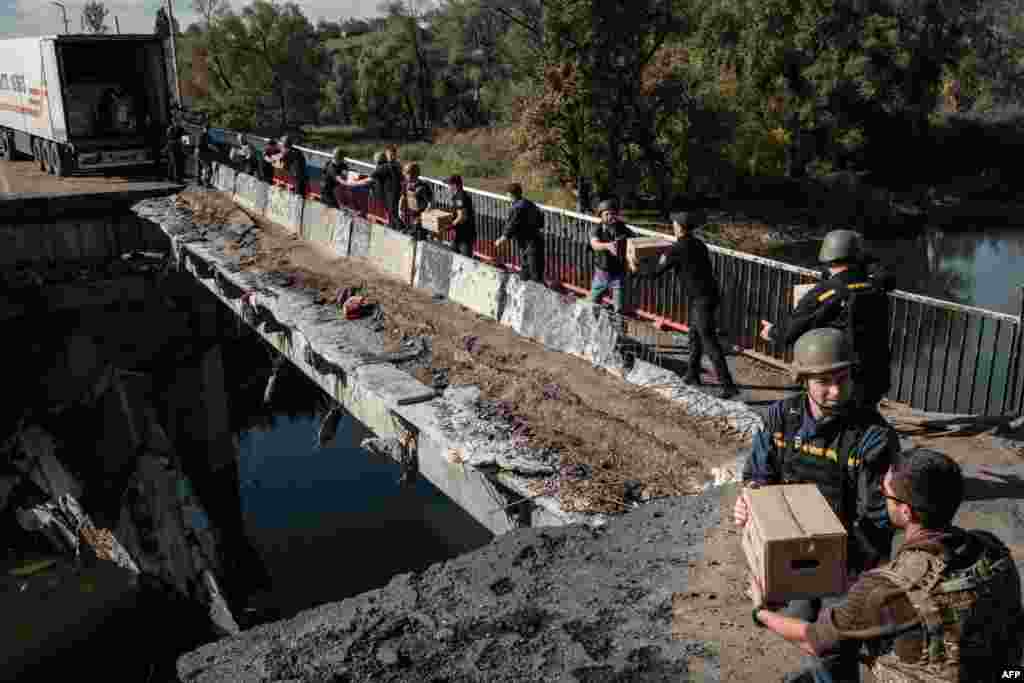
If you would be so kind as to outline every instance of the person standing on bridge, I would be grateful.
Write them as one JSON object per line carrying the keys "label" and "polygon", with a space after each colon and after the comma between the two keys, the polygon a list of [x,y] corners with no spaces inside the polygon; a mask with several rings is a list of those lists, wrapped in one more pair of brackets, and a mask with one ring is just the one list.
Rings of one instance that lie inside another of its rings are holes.
{"label": "person standing on bridge", "polygon": [[534,281],[544,284],[545,252],[543,231],[544,227],[544,215],[540,208],[533,202],[523,197],[523,189],[521,183],[515,182],[508,186],[507,191],[513,200],[503,233],[495,243],[495,248],[499,247],[509,239],[514,239],[519,249],[521,269],[519,276],[522,281]]}
{"label": "person standing on bridge", "polygon": [[291,180],[291,191],[301,197],[305,196],[307,177],[306,161],[304,155],[294,144],[293,140],[289,135],[281,138],[282,148],[279,158]]}
{"label": "person standing on bridge", "polygon": [[195,151],[195,156],[197,179],[200,186],[205,187],[212,187],[212,150],[210,144],[209,136],[210,130],[208,126],[204,126],[198,136]]}
{"label": "person standing on bridge", "polygon": [[403,191],[399,200],[398,210],[402,222],[411,232],[414,238],[418,240],[424,239],[426,232],[422,226],[421,215],[433,204],[433,192],[431,186],[420,177],[420,167],[418,163],[412,162],[405,165],[404,173],[405,178]]}
{"label": "person standing on bridge", "polygon": [[474,245],[477,235],[475,211],[472,199],[464,187],[462,177],[458,175],[452,175],[447,178],[447,184],[452,196],[452,205],[455,210],[455,217],[452,222],[452,228],[454,232],[453,248],[459,253],[467,257],[472,257],[474,253]]}
{"label": "person standing on bridge", "polygon": [[799,301],[789,320],[778,326],[762,319],[761,337],[767,341],[790,345],[810,329],[833,327],[846,331],[859,363],[856,378],[861,400],[868,406],[876,406],[891,386],[890,368],[891,358],[889,343],[890,329],[890,304],[884,279],[869,276],[865,267],[866,260],[860,235],[851,230],[838,230],[827,233],[819,253],[819,261],[827,266],[829,276],[806,293]]}
{"label": "person standing on bridge", "polygon": [[342,148],[336,147],[333,151],[332,156],[322,170],[319,195],[322,203],[332,208],[339,208],[339,203],[337,197],[338,184],[347,178],[348,168]]}
{"label": "person standing on bridge", "polygon": [[616,198],[608,198],[598,204],[597,211],[600,222],[591,225],[589,244],[594,257],[594,272],[588,301],[596,305],[600,303],[601,297],[611,289],[614,312],[620,315],[624,314],[628,295],[628,277],[625,259],[626,239],[636,236],[619,218],[619,204]]}
{"label": "person standing on bridge", "polygon": [[391,193],[394,187],[393,179],[394,175],[392,167],[385,152],[381,151],[374,155],[375,168],[368,177],[348,183],[354,187],[370,186],[374,197],[380,204],[387,214],[389,225],[397,229],[399,219],[396,211],[392,212],[389,208],[392,204]]}
{"label": "person standing on bridge", "polygon": [[281,147],[276,139],[270,138],[264,148],[260,168],[261,172],[260,176],[260,180],[269,184],[273,182],[275,175],[275,162],[281,151]]}
{"label": "person standing on bridge", "polygon": [[400,162],[398,149],[397,145],[391,144],[386,147],[385,152],[391,168],[391,177],[392,187],[389,194],[392,203],[388,205],[389,212],[393,215],[392,226],[398,229],[402,228],[403,216],[399,208],[399,202],[404,191],[405,181],[402,163]]}
{"label": "person standing on bridge", "polygon": [[671,215],[676,242],[671,251],[661,256],[656,271],[648,277],[657,278],[672,269],[683,284],[688,303],[690,333],[689,337],[690,351],[688,371],[683,382],[690,385],[702,385],[701,377],[702,359],[706,348],[722,386],[721,398],[728,399],[736,396],[740,393],[733,379],[718,336],[716,316],[720,301],[720,293],[706,244],[694,235],[692,231],[706,223],[706,214],[701,210],[675,212]]}
{"label": "person standing on bridge", "polygon": [[773,631],[814,657],[806,668],[785,678],[786,682],[859,681],[859,666],[838,677],[823,663],[847,649],[861,655],[861,644],[866,645],[864,660],[876,680],[885,683],[997,681],[1004,671],[1019,671],[1022,653],[1021,577],[1008,547],[987,531],[958,529],[951,523],[964,497],[965,484],[960,466],[942,452],[917,447],[898,456],[885,473],[879,488],[893,526],[904,531],[904,541],[889,564],[863,574],[839,603],[821,611],[816,620],[789,617],[761,601],[762,588],[755,577],[751,583],[754,623]]}
{"label": "person standing on bridge", "polygon": [[[900,450],[898,435],[877,411],[865,407],[855,400],[852,373],[854,357],[845,333],[830,327],[808,331],[797,341],[794,352],[793,379],[803,385],[803,392],[771,405],[763,427],[754,434],[751,452],[740,470],[745,487],[799,483],[815,483],[848,533],[847,565],[852,577],[875,567],[889,556],[893,533],[880,487],[884,474]],[[835,681],[859,680],[856,646],[843,643],[840,651],[814,664],[830,672]],[[822,599],[790,601],[784,615],[814,622],[823,606]],[[749,502],[742,491],[734,506],[734,523],[741,528],[749,522]]]}
{"label": "person standing on bridge", "polygon": [[167,176],[169,180],[180,184],[183,178],[185,159],[184,149],[182,139],[184,131],[178,122],[172,116],[172,120],[166,131],[165,147]]}

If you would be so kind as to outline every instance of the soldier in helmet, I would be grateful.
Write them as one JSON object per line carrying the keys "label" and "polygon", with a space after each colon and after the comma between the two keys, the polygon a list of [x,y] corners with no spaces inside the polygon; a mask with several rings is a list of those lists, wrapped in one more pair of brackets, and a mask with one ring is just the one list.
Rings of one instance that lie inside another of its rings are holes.
{"label": "soldier in helmet", "polygon": [[881,279],[868,275],[866,268],[867,258],[864,252],[860,235],[851,230],[835,230],[826,235],[819,253],[819,261],[827,266],[829,276],[804,295],[788,321],[778,327],[763,319],[761,335],[763,339],[789,346],[810,329],[829,327],[845,330],[859,362],[856,379],[860,398],[866,405],[875,406],[891,386],[889,335],[890,303]]}
{"label": "soldier in helmet", "polygon": [[[899,449],[898,436],[878,412],[855,400],[852,373],[856,364],[845,333],[832,328],[810,330],[798,339],[794,351],[793,377],[805,390],[770,406],[763,428],[754,434],[753,447],[742,468],[742,481],[749,487],[788,483],[815,483],[849,533],[848,566],[853,576],[887,559],[893,536],[880,486],[883,475]],[[845,646],[818,664],[827,668],[837,681],[858,680],[849,676],[857,671],[856,647]],[[822,599],[790,601],[784,614],[812,622],[822,607]],[[749,508],[746,495],[741,493],[734,507],[734,521],[740,528],[748,522]]]}
{"label": "soldier in helmet", "polygon": [[[863,574],[840,603],[822,611],[815,621],[787,617],[760,601],[761,587],[754,578],[750,589],[756,603],[752,614],[755,624],[769,628],[821,660],[842,647],[864,647],[863,656],[876,681],[883,683],[929,683],[997,680],[1003,671],[1016,669],[1021,664],[1022,613],[1020,575],[1008,548],[990,532],[960,530],[951,523],[965,493],[961,467],[942,453],[917,447],[898,456],[886,472],[880,486],[892,525],[904,531],[904,539],[892,562]],[[815,663],[787,680],[797,681],[846,680],[828,676],[828,671]]]}
{"label": "soldier in helmet", "polygon": [[627,278],[625,246],[627,239],[636,235],[619,219],[619,204],[615,198],[609,198],[598,203],[597,212],[601,222],[592,225],[590,233],[590,245],[594,258],[594,272],[589,300],[596,305],[607,291],[611,290],[614,310],[620,314],[624,312],[627,295]]}

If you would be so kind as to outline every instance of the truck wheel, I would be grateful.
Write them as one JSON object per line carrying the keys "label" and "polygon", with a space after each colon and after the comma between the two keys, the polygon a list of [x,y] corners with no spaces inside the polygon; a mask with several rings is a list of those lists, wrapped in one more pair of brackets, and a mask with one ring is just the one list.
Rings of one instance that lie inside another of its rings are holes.
{"label": "truck wheel", "polygon": [[63,145],[59,143],[52,143],[53,147],[53,161],[52,166],[54,175],[61,177],[67,177],[68,173],[68,165],[66,162]]}
{"label": "truck wheel", "polygon": [[32,147],[33,149],[33,157],[38,161],[40,171],[46,171],[45,158],[45,143],[38,139],[34,139]]}
{"label": "truck wheel", "polygon": [[7,161],[11,161],[13,158],[13,137],[12,133],[4,129],[0,129],[0,160]]}

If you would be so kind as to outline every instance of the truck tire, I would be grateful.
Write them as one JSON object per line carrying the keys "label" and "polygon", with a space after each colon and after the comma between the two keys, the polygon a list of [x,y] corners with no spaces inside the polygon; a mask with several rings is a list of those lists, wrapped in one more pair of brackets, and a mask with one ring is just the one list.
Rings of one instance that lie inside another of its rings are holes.
{"label": "truck tire", "polygon": [[63,145],[59,143],[51,143],[53,150],[53,159],[52,166],[54,175],[58,177],[67,177],[69,170],[69,166]]}
{"label": "truck tire", "polygon": [[13,133],[4,129],[0,129],[0,160],[7,161],[13,160],[14,156]]}
{"label": "truck tire", "polygon": [[46,171],[45,152],[45,142],[37,138],[34,139],[32,144],[33,154],[38,163],[40,171]]}

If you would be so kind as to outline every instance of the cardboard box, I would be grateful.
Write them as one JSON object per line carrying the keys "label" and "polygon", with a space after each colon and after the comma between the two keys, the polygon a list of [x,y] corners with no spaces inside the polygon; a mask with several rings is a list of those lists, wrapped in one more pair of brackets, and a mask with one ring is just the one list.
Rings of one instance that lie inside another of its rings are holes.
{"label": "cardboard box", "polygon": [[767,486],[749,491],[750,517],[743,531],[741,543],[751,571],[760,579],[767,601],[777,602],[843,594],[847,587],[847,532],[815,484],[795,484]]}
{"label": "cardboard box", "polygon": [[626,246],[626,261],[631,271],[636,273],[647,274],[656,270],[661,255],[668,253],[672,248],[675,242],[655,237],[628,238]]}
{"label": "cardboard box", "polygon": [[436,234],[443,234],[449,230],[454,219],[455,214],[438,209],[429,209],[421,214],[421,220],[423,227],[427,230]]}
{"label": "cardboard box", "polygon": [[806,294],[808,292],[815,287],[819,283],[811,283],[807,284],[797,285],[793,286],[793,307],[796,308],[800,301]]}

